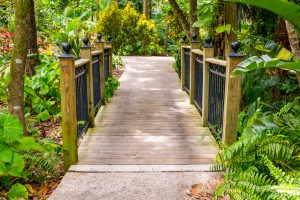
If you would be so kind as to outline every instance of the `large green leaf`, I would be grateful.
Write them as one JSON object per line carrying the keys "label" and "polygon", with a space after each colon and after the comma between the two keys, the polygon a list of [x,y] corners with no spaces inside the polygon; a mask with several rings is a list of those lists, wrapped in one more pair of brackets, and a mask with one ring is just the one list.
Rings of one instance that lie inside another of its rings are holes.
{"label": "large green leaf", "polygon": [[5,175],[7,170],[6,171],[6,167],[4,163],[0,161],[0,177],[4,175]]}
{"label": "large green leaf", "polygon": [[9,146],[5,143],[0,141],[0,161],[7,163],[11,163],[12,159],[13,152]]}
{"label": "large green leaf", "polygon": [[8,142],[11,141],[15,141],[21,138],[23,134],[23,128],[19,120],[18,121],[15,117],[8,114],[0,114],[0,139],[4,139]]}
{"label": "large green leaf", "polygon": [[35,151],[46,151],[46,149],[35,141],[34,138],[30,137],[23,137],[23,138],[19,140],[20,145],[19,145],[18,149],[21,151],[26,151],[30,150]]}
{"label": "large green leaf", "polygon": [[14,153],[13,155],[11,164],[9,164],[6,166],[8,171],[7,170],[7,174],[11,175],[12,176],[21,177],[22,175],[23,170],[25,166],[25,162],[23,158],[17,153]]}
{"label": "large green leaf", "polygon": [[28,199],[28,193],[26,187],[21,184],[17,183],[16,184],[15,183],[9,191],[8,194],[9,199],[11,200]]}
{"label": "large green leaf", "polygon": [[284,18],[294,25],[296,29],[300,30],[300,6],[294,3],[290,2],[286,0],[225,0],[227,1],[248,4],[262,8],[270,11]]}
{"label": "large green leaf", "polygon": [[200,20],[196,21],[193,25],[193,27],[197,27],[199,28],[206,25],[207,24],[212,20],[212,16],[211,15],[208,15],[200,17]]}
{"label": "large green leaf", "polygon": [[266,55],[265,55],[260,58],[256,56],[251,57],[245,60],[239,64],[232,74],[233,77],[252,71],[259,69],[266,68],[278,68],[283,69],[292,70],[299,73],[300,71],[300,61],[296,61],[292,62],[283,61],[277,58],[271,58]]}
{"label": "large green leaf", "polygon": [[216,33],[220,33],[227,32],[225,33],[230,34],[231,30],[231,24],[227,24],[225,25],[221,25],[216,28]]}

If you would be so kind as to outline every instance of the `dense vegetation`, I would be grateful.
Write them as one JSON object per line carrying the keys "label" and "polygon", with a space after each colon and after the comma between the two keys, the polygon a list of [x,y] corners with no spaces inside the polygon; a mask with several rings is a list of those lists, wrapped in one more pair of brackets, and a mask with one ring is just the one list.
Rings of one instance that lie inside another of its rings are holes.
{"label": "dense vegetation", "polygon": [[[213,44],[216,48],[215,56],[224,60],[228,51],[230,42],[238,39],[241,45],[241,53],[246,57],[236,70],[233,75],[242,77],[242,99],[238,128],[239,140],[231,146],[221,145],[221,151],[217,159],[220,165],[214,169],[224,171],[224,184],[216,191],[216,195],[229,194],[232,199],[299,199],[300,114],[300,74],[300,52],[298,36],[300,17],[299,12],[290,12],[299,10],[299,1],[275,0],[229,0],[238,4],[216,0],[184,1],[180,0],[156,1],[133,1],[123,0],[116,2],[108,0],[35,0],[0,1],[0,191],[0,195],[10,199],[27,198],[33,192],[31,185],[41,184],[59,176],[62,171],[60,121],[60,74],[58,56],[62,54],[61,44],[68,41],[72,47],[72,53],[78,60],[82,37],[87,36],[93,41],[97,33],[101,33],[104,39],[112,35],[114,56],[113,60],[115,67],[123,63],[119,55],[171,55],[175,57],[174,69],[180,77],[180,42],[185,34],[190,41],[192,33],[196,34],[201,42],[210,35],[213,40]],[[107,102],[120,83],[111,76],[106,83],[105,98]]]}

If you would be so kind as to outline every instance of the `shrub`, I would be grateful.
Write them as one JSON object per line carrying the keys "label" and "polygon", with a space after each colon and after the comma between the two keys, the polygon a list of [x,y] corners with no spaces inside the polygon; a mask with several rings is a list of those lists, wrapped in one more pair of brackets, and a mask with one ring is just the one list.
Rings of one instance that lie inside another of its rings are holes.
{"label": "shrub", "polygon": [[117,3],[112,3],[109,7],[102,11],[99,15],[99,20],[96,25],[96,31],[101,33],[105,36],[112,35],[114,47],[113,50],[115,54],[135,54],[148,53],[152,52],[156,50],[155,48],[148,48],[157,44],[157,36],[154,31],[155,29],[155,23],[151,20],[147,20],[145,16],[137,12],[134,8],[131,3],[128,3],[124,9],[119,9]]}

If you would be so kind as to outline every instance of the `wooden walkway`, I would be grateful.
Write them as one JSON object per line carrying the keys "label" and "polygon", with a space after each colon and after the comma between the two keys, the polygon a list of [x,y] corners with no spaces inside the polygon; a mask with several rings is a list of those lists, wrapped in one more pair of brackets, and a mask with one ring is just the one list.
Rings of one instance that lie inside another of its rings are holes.
{"label": "wooden walkway", "polygon": [[123,57],[126,64],[126,70],[120,80],[121,86],[116,92],[110,103],[102,108],[95,119],[96,124],[95,128],[90,129],[84,138],[79,148],[79,160],[78,165],[181,165],[212,164],[218,149],[217,145],[207,128],[201,127],[201,117],[195,107],[189,103],[188,95],[180,89],[180,83],[177,75],[172,68],[173,59],[166,57]]}

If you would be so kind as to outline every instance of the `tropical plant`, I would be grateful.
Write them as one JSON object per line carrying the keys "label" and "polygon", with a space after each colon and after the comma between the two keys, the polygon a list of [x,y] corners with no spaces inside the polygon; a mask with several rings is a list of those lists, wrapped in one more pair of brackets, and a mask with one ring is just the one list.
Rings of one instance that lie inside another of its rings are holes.
{"label": "tropical plant", "polygon": [[242,131],[242,135],[237,142],[230,146],[225,147],[218,155],[217,160],[220,164],[213,168],[218,171],[224,171],[224,184],[221,185],[216,192],[217,197],[223,194],[228,194],[233,199],[298,199],[300,196],[300,167],[299,159],[300,147],[300,98],[296,98],[295,101],[284,106],[278,113],[274,114],[266,113],[262,112],[260,108],[255,112]]}
{"label": "tropical plant", "polygon": [[48,120],[52,116],[58,116],[60,112],[60,88],[59,81],[60,73],[58,60],[49,54],[40,55],[41,64],[35,67],[36,72],[34,76],[30,77],[25,77],[24,85],[25,97],[25,112],[29,114],[36,115],[37,121],[44,121]]}
{"label": "tropical plant", "polygon": [[113,95],[115,90],[120,86],[120,82],[115,78],[111,76],[109,76],[106,81],[105,83],[105,87],[104,100],[105,102],[109,102],[110,99]]}
{"label": "tropical plant", "polygon": [[20,122],[14,117],[8,114],[1,113],[0,116],[0,183],[1,181],[0,190],[9,189],[7,196],[10,199],[28,199],[28,193],[26,187],[21,183],[24,181],[29,179],[32,181],[43,181],[50,174],[55,173],[55,168],[59,160],[59,154],[62,149],[50,140],[37,141],[31,137],[23,137],[23,128]]}

